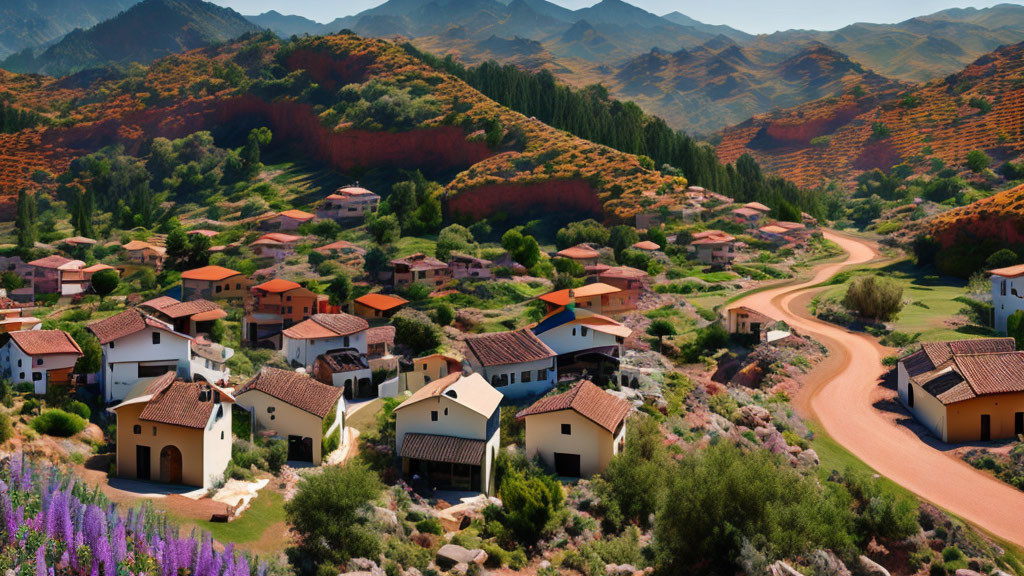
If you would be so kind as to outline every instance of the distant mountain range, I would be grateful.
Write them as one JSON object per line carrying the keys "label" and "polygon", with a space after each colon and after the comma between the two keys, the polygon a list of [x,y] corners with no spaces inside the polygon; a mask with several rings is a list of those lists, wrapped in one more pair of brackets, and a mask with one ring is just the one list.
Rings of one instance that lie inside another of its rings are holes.
{"label": "distant mountain range", "polygon": [[115,16],[120,12],[135,4],[139,0],[6,0],[0,3],[0,58],[27,49],[36,49],[58,40],[76,28],[88,28]]}
{"label": "distant mountain range", "polygon": [[1,68],[22,73],[37,73],[60,76],[113,63],[125,64],[133,62],[148,63],[165,56],[218,42],[223,42],[260,28],[232,10],[199,0],[144,0],[114,17],[86,30],[76,29],[37,55],[31,48],[12,55],[0,63]]}

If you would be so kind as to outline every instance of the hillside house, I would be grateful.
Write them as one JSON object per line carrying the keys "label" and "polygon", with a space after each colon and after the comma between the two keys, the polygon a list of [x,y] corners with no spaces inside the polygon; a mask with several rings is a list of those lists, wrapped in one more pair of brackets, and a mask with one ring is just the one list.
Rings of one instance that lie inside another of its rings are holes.
{"label": "hillside house", "polygon": [[31,382],[34,387],[34,394],[46,394],[49,386],[69,386],[72,380],[74,366],[83,354],[81,348],[69,334],[61,330],[26,330],[10,332],[10,340],[0,348],[0,374],[11,383]]}
{"label": "hillside house", "polygon": [[737,243],[735,237],[720,231],[715,230],[698,233],[694,236],[694,240],[690,243],[690,247],[694,253],[696,259],[703,264],[711,266],[730,267],[737,255]]}
{"label": "hillside house", "polygon": [[283,345],[281,334],[285,329],[301,322],[320,312],[323,305],[327,303],[327,297],[313,292],[292,281],[281,279],[273,279],[252,287],[246,303],[247,313],[242,322],[243,337],[250,346],[270,348],[280,350]]}
{"label": "hillside house", "polygon": [[577,261],[584,267],[597,264],[600,256],[600,252],[589,244],[583,243],[559,251],[554,255],[557,257],[565,258]]}
{"label": "hillside house", "polygon": [[330,258],[337,259],[344,264],[357,265],[366,253],[365,249],[353,243],[341,240],[312,249],[313,251]]}
{"label": "hillside house", "polygon": [[116,468],[118,477],[138,480],[195,486],[208,489],[223,481],[223,474],[231,458],[232,434],[232,404],[235,400],[229,390],[206,383],[196,383],[177,380],[175,372],[168,372],[160,376],[139,381],[122,402],[110,409],[117,417],[116,448]]}
{"label": "hillside house", "polygon": [[588,381],[579,382],[566,392],[543,398],[518,413],[516,418],[525,422],[526,458],[539,460],[561,477],[587,477],[604,472],[613,457],[625,450],[626,420],[633,408],[630,403],[609,393]]}
{"label": "hillside house", "polygon": [[756,209],[744,207],[732,210],[731,213],[733,216],[734,220],[749,227],[756,227],[765,219],[766,213]]}
{"label": "hillside house", "polygon": [[1007,320],[1014,312],[1024,310],[1024,264],[987,271],[990,276],[992,300],[994,311],[993,326],[996,332],[1003,334],[1007,334]]}
{"label": "hillside house", "polygon": [[282,262],[296,254],[296,247],[302,239],[301,236],[286,234],[278,232],[272,232],[263,235],[248,245],[255,257],[272,259],[276,262]]}
{"label": "hillside house", "polygon": [[448,262],[448,266],[453,278],[458,279],[468,278],[473,279],[490,279],[492,276],[493,263],[489,260],[459,253],[452,253]]}
{"label": "hillside house", "polygon": [[411,365],[408,369],[400,368],[398,393],[417,391],[427,384],[455,373],[461,373],[463,369],[462,361],[452,356],[443,354],[434,354],[426,356],[414,358]]}
{"label": "hillside house", "polygon": [[745,306],[738,306],[726,310],[726,326],[728,333],[733,334],[760,335],[761,331],[777,321],[755,310]]}
{"label": "hillside house", "polygon": [[502,398],[502,393],[493,388],[478,374],[464,375],[458,372],[423,386],[395,409],[396,425],[396,450],[402,461],[402,473],[408,479],[421,477],[429,488],[478,491],[490,495],[495,493],[494,462],[500,446],[499,406]]}
{"label": "hillside house", "polygon": [[322,383],[336,387],[341,388],[346,398],[377,398],[377,388],[373,384],[372,371],[366,354],[352,349],[340,349],[323,353],[317,356],[313,363],[311,374]]}
{"label": "hillside house", "polygon": [[209,334],[217,320],[226,318],[227,314],[222,308],[212,301],[200,299],[183,302],[168,296],[161,296],[142,303],[139,307],[159,319],[172,325],[175,331],[194,337],[202,333]]}
{"label": "hillside house", "polygon": [[0,334],[23,330],[37,330],[41,328],[42,320],[25,314],[33,307],[28,304],[23,304],[5,296],[0,296]]}
{"label": "hillside house", "polygon": [[572,289],[557,290],[537,297],[545,304],[545,312],[550,313],[572,302],[577,306],[599,313],[605,313],[607,308],[623,308],[625,299],[621,297],[621,289],[608,284],[597,282]]}
{"label": "hillside house", "polygon": [[336,435],[344,442],[345,414],[345,405],[341,389],[326,385],[304,374],[275,368],[265,367],[236,393],[236,403],[251,413],[253,422],[253,434],[276,437],[288,441],[288,461],[310,463],[318,467],[322,462],[324,437]]}
{"label": "hillside house", "polygon": [[597,273],[597,282],[617,288],[620,292],[610,294],[607,302],[602,302],[600,313],[609,314],[622,314],[636,310],[641,297],[648,289],[650,277],[645,271],[626,266],[607,267]]}
{"label": "hillside house", "polygon": [[226,268],[218,266],[206,266],[200,268],[186,271],[181,274],[182,282],[182,301],[189,301],[199,299],[215,300],[232,299],[241,299],[246,297],[250,281],[242,273]]}
{"label": "hillside house", "polygon": [[367,330],[367,357],[371,371],[385,370],[390,374],[396,373],[398,369],[398,358],[392,354],[396,332],[394,326],[386,325],[382,326],[372,327]]}
{"label": "hillside house", "polygon": [[395,288],[402,288],[414,283],[421,283],[432,289],[446,284],[452,280],[452,276],[447,264],[422,253],[417,253],[406,257],[390,261],[393,268],[393,283]]}
{"label": "hillside house", "polygon": [[557,379],[556,353],[528,329],[514,331],[471,335],[466,338],[468,364],[474,372],[479,374],[495,388],[499,389],[508,398],[524,398],[544,394],[556,385]]}
{"label": "hillside house", "polygon": [[950,444],[1013,438],[1024,433],[1024,352],[1016,351],[1013,338],[990,338],[988,339],[923,343],[920,350],[900,360],[897,370],[898,398],[929,431],[944,442]]}
{"label": "hillside house", "polygon": [[600,378],[609,377],[618,367],[624,341],[633,333],[631,329],[610,318],[576,306],[571,303],[546,315],[532,330],[536,336],[558,355],[557,362],[559,377],[564,375],[593,374]]}
{"label": "hillside house", "polygon": [[328,352],[349,349],[365,356],[367,352],[366,332],[369,327],[364,319],[344,313],[337,314],[315,314],[308,319],[283,330],[283,351],[290,365],[310,369],[318,356]]}
{"label": "hillside house", "polygon": [[754,201],[744,204],[743,208],[755,210],[760,212],[766,216],[771,212],[771,208],[764,204],[759,202]]}
{"label": "hillside house", "polygon": [[361,222],[366,215],[377,211],[380,201],[380,196],[364,188],[356,186],[339,188],[336,192],[326,197],[316,208],[316,217],[324,219],[331,219],[336,221],[357,220]]}
{"label": "hillside house", "polygon": [[122,248],[124,252],[122,259],[126,262],[133,264],[147,266],[151,266],[157,270],[161,270],[166,259],[166,247],[158,246],[139,240],[133,240],[123,245]]}
{"label": "hillside house", "polygon": [[367,320],[382,319],[386,319],[392,316],[408,303],[406,299],[393,295],[389,295],[377,293],[370,293],[356,298],[353,302],[353,313],[358,316]]}
{"label": "hillside house", "polygon": [[304,223],[312,221],[316,215],[300,210],[292,209],[275,214],[264,219],[260,223],[260,228],[265,230],[274,231],[295,231]]}
{"label": "hillside house", "polygon": [[644,252],[653,253],[661,250],[661,246],[654,242],[645,240],[634,243],[630,248],[637,250]]}
{"label": "hillside house", "polygon": [[35,294],[49,294],[74,295],[83,293],[86,288],[85,273],[81,270],[85,267],[85,263],[79,260],[72,260],[55,254],[27,263],[31,270],[30,283]]}

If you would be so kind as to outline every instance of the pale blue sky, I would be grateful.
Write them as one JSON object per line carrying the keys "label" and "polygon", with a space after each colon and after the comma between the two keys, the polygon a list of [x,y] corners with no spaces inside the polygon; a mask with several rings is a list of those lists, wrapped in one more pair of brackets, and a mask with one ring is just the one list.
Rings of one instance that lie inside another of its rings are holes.
{"label": "pale blue sky", "polygon": [[[892,23],[954,7],[985,7],[1003,3],[999,1],[979,0],[969,2],[949,0],[659,0],[626,0],[656,14],[679,11],[695,19],[712,24],[726,24],[751,33],[769,33],[774,31],[797,28],[827,30],[837,29],[854,22]],[[254,14],[273,9],[284,14],[298,14],[322,22],[355,13],[382,3],[382,0],[212,0],[217,4],[229,6],[245,14]],[[552,0],[571,9],[593,5],[597,0]],[[1011,0],[1010,3],[1021,4],[1024,0]]]}

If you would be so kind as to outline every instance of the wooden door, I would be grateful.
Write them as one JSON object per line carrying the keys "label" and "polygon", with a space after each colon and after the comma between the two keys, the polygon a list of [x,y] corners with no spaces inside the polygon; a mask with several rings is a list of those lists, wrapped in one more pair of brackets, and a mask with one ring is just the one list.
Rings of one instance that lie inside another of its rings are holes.
{"label": "wooden door", "polygon": [[151,477],[151,451],[149,446],[136,446],[136,478],[140,480],[149,480]]}
{"label": "wooden door", "polygon": [[981,441],[987,441],[991,440],[991,419],[990,415],[984,414],[981,417]]}
{"label": "wooden door", "polygon": [[160,482],[178,484],[182,483],[182,455],[179,449],[175,446],[166,446],[161,450],[160,457]]}

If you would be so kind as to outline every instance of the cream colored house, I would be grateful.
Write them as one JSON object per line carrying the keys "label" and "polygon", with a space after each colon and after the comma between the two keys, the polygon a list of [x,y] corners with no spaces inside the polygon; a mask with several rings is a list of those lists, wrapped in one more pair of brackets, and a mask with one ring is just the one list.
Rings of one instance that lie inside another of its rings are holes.
{"label": "cream colored house", "polygon": [[726,323],[727,329],[730,334],[752,334],[757,335],[768,325],[775,324],[775,320],[757,311],[745,306],[738,306],[733,308],[728,309],[726,313]]}
{"label": "cream colored house", "polygon": [[[342,397],[343,389],[324,384],[304,374],[286,370],[265,367],[236,394],[237,404],[252,413],[254,434],[266,434],[288,440],[288,461],[309,462],[315,465],[321,465],[323,438],[338,435],[343,442],[345,422],[345,403]],[[325,421],[330,422],[327,430],[322,429]]]}
{"label": "cream colored house", "polygon": [[531,459],[537,458],[561,477],[586,477],[603,472],[613,457],[624,449],[627,417],[632,410],[632,404],[601,389],[592,383],[584,380],[577,383],[567,392],[543,398],[517,414],[517,419],[525,420],[526,436],[526,456]]}
{"label": "cream colored house", "polygon": [[1016,351],[1013,338],[991,338],[975,340],[923,343],[922,349],[902,359],[897,367],[897,384],[898,398],[931,433],[947,444],[1013,438],[1024,433],[1024,352]]}
{"label": "cream colored house", "polygon": [[231,405],[235,400],[230,391],[214,385],[177,380],[173,371],[156,378],[141,380],[124,401],[110,409],[117,416],[116,455],[117,476],[123,478],[189,485],[210,488],[223,478],[224,471],[231,458],[232,432]]}
{"label": "cream colored house", "polygon": [[413,361],[411,370],[400,371],[398,393],[409,392],[415,392],[419,390],[426,384],[440,379],[454,373],[462,372],[462,363],[459,359],[443,354],[435,354],[427,356],[416,358]]}
{"label": "cream colored house", "polygon": [[402,461],[403,474],[410,479],[423,478],[434,489],[472,490],[490,494],[495,492],[494,464],[499,448],[499,419],[502,394],[491,386],[478,374],[466,375],[455,373],[425,385],[395,409],[396,423],[396,450]]}

